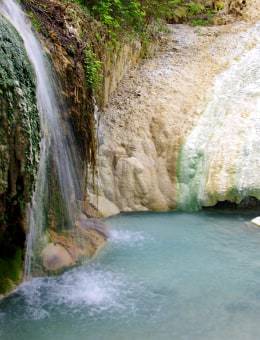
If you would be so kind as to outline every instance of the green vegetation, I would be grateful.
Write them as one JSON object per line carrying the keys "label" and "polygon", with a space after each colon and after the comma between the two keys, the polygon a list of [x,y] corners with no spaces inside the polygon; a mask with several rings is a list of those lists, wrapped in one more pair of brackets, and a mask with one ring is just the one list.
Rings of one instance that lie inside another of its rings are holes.
{"label": "green vegetation", "polygon": [[[141,40],[143,48],[142,55],[146,55],[150,40],[154,39],[155,35],[165,27],[162,23],[178,23],[187,22],[193,25],[197,25],[201,26],[211,24],[213,16],[216,11],[222,9],[222,5],[214,9],[212,4],[196,0],[192,1],[188,0],[96,0],[62,0],[65,2],[78,4],[89,17],[94,19],[99,22],[104,30],[102,34],[104,37],[104,31],[106,36],[105,40],[107,48],[111,48],[112,54],[120,46],[123,39],[130,39],[134,36]],[[100,33],[96,31],[96,41],[93,46],[91,41],[84,50],[84,66],[86,77],[86,83],[88,88],[97,93],[102,83],[102,64],[100,55],[95,54],[98,49]]]}
{"label": "green vegetation", "polygon": [[22,278],[22,267],[23,263],[22,256],[22,250],[18,248],[14,256],[15,257],[0,258],[0,294],[4,294],[8,292],[12,289],[14,288],[14,286],[20,282]]}
{"label": "green vegetation", "polygon": [[25,242],[24,219],[26,209],[26,205],[29,201],[33,190],[38,166],[40,135],[40,121],[37,109],[36,98],[35,76],[23,45],[23,41],[16,31],[7,20],[0,15],[0,150],[0,232],[0,294],[6,293],[14,287],[21,280],[23,263],[22,254]]}
{"label": "green vegetation", "polygon": [[[142,46],[141,56],[146,56],[149,51],[150,41],[158,38],[158,33],[166,28],[165,23],[189,23],[193,25],[207,25],[211,23],[214,13],[223,8],[223,2],[219,1],[213,5],[213,0],[107,0],[58,0],[54,1],[48,0],[21,0],[32,21],[34,28],[47,38],[51,38],[52,42],[64,47],[69,55],[82,64],[85,72],[85,83],[88,91],[94,93],[98,98],[98,93],[101,93],[104,55],[104,51],[111,52],[111,56],[116,55],[124,43],[136,39],[141,42]],[[68,39],[68,24],[61,25],[66,16],[66,23],[72,23],[74,34]]]}
{"label": "green vegetation", "polygon": [[210,23],[213,14],[219,10],[223,10],[223,3],[219,2],[215,9],[209,0],[204,6],[203,2],[195,0],[194,1],[184,0],[150,0],[95,0],[72,0],[87,9],[91,15],[104,24],[109,29],[109,33],[113,35],[115,32],[127,30],[140,33],[145,31],[150,23],[155,20],[165,20],[172,23],[187,22],[194,24]]}
{"label": "green vegetation", "polygon": [[28,14],[28,15],[30,18],[31,23],[33,27],[36,30],[34,31],[40,32],[41,28],[41,24],[32,11],[31,10]]}
{"label": "green vegetation", "polygon": [[146,14],[142,6],[140,1],[136,0],[129,1],[119,0],[100,0],[96,1],[80,0],[72,0],[72,2],[76,2],[85,7],[89,10],[90,14],[100,21],[112,31],[110,32],[120,29],[128,28],[130,27],[134,29],[139,31],[143,29],[144,18]]}
{"label": "green vegetation", "polygon": [[102,65],[101,61],[99,61],[96,55],[90,47],[86,47],[84,51],[84,58],[85,56],[84,62],[87,86],[94,91],[98,89],[102,82]]}

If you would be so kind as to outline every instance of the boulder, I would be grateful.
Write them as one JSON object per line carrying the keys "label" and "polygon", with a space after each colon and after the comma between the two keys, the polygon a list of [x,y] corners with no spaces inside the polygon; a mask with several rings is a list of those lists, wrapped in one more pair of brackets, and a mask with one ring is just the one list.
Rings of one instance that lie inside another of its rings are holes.
{"label": "boulder", "polygon": [[72,257],[68,251],[62,246],[58,244],[50,243],[44,249],[42,253],[42,257],[43,265],[46,271],[56,271],[54,272],[60,271],[66,268],[67,267],[71,266],[75,263]]}
{"label": "boulder", "polygon": [[49,230],[49,242],[42,251],[41,256],[42,268],[43,270],[41,274],[55,274],[59,273],[65,269],[75,265],[79,263],[83,260],[89,259],[98,253],[100,249],[104,246],[108,237],[105,224],[100,220],[92,218],[88,218],[82,213],[75,224],[75,228],[71,230],[65,230],[59,233],[53,230]]}

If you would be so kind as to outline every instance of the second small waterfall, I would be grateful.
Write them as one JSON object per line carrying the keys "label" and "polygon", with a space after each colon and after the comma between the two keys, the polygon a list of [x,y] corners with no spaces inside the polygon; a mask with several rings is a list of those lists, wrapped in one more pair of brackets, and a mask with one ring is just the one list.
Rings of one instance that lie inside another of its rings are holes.
{"label": "second small waterfall", "polygon": [[65,104],[59,95],[57,81],[40,43],[37,39],[25,14],[20,6],[15,0],[2,0],[0,3],[0,13],[5,16],[16,29],[19,34],[22,38],[29,58],[34,68],[37,82],[37,102],[41,120],[42,137],[38,176],[35,191],[29,213],[29,228],[27,239],[27,249],[25,269],[25,276],[29,277],[31,272],[35,255],[36,249],[41,248],[35,245],[42,241],[43,231],[46,226],[46,197],[48,197],[49,185],[48,173],[57,175],[58,189],[60,191],[63,204],[63,209],[66,216],[66,227],[74,227],[76,217],[79,212],[79,202],[82,197],[82,173],[80,161],[78,156],[72,131],[63,114],[65,111]]}

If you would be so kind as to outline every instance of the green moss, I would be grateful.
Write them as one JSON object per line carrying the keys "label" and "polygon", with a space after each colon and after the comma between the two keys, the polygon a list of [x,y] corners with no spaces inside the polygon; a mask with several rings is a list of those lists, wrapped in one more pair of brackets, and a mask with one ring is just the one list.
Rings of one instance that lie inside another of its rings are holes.
{"label": "green moss", "polygon": [[5,294],[15,287],[14,286],[18,284],[22,279],[23,272],[22,269],[23,262],[22,257],[22,250],[18,248],[15,253],[13,257],[1,258],[0,259],[0,294]]}
{"label": "green moss", "polygon": [[[25,175],[31,184],[28,191],[31,191],[33,184],[33,180],[37,170],[39,150],[40,134],[40,125],[36,102],[35,82],[33,70],[31,66],[23,46],[22,41],[17,32],[8,24],[4,18],[0,17],[0,89],[3,94],[1,99],[1,103],[4,108],[0,113],[0,120],[5,121],[5,125],[0,128],[5,127],[0,133],[5,142],[15,131],[19,125],[19,130],[16,136],[23,149],[24,155],[18,155],[25,159]],[[10,145],[7,142],[7,147]]]}
{"label": "green moss", "polygon": [[5,293],[12,289],[15,284],[19,283],[22,277],[22,255],[25,244],[25,239],[24,224],[27,204],[31,199],[38,167],[40,135],[40,123],[36,101],[36,84],[33,70],[26,53],[22,40],[19,35],[9,22],[0,15],[0,222],[0,294]]}
{"label": "green moss", "polygon": [[42,27],[41,22],[40,22],[32,11],[31,10],[28,14],[30,18],[31,23],[36,32],[40,32]]}

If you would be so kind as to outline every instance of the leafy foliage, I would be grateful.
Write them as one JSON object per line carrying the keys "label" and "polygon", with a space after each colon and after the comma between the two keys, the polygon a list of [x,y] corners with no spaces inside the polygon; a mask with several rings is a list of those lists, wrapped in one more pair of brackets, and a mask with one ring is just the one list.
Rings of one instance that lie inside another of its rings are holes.
{"label": "leafy foliage", "polygon": [[[201,19],[196,17],[202,15],[205,17],[211,15],[212,9],[210,5],[204,5],[197,0],[192,1],[188,0],[106,0],[71,0],[87,8],[92,15],[106,26],[108,27],[110,34],[119,30],[121,31],[131,29],[137,32],[144,32],[151,21],[160,19],[164,19],[170,22],[179,22],[192,21],[194,19]],[[216,8],[216,10],[221,10],[221,8]]]}
{"label": "leafy foliage", "polygon": [[102,81],[102,62],[98,60],[97,56],[96,55],[90,47],[86,47],[85,52],[84,50],[85,60],[84,62],[87,86],[94,91],[96,91],[100,85]]}
{"label": "leafy foliage", "polygon": [[[124,36],[127,38],[137,34],[142,43],[144,56],[150,40],[163,27],[162,22],[177,23],[188,22],[194,25],[205,25],[210,24],[214,10],[209,1],[193,0],[95,0],[62,0],[67,3],[77,3],[89,15],[100,23],[104,29],[104,34],[107,47],[114,51]],[[98,49],[99,32],[96,32],[96,37],[94,45],[90,41],[84,51],[84,64],[87,87],[95,93],[97,93],[102,83],[102,58],[95,53]],[[155,22],[160,23],[160,25],[150,25]]]}

